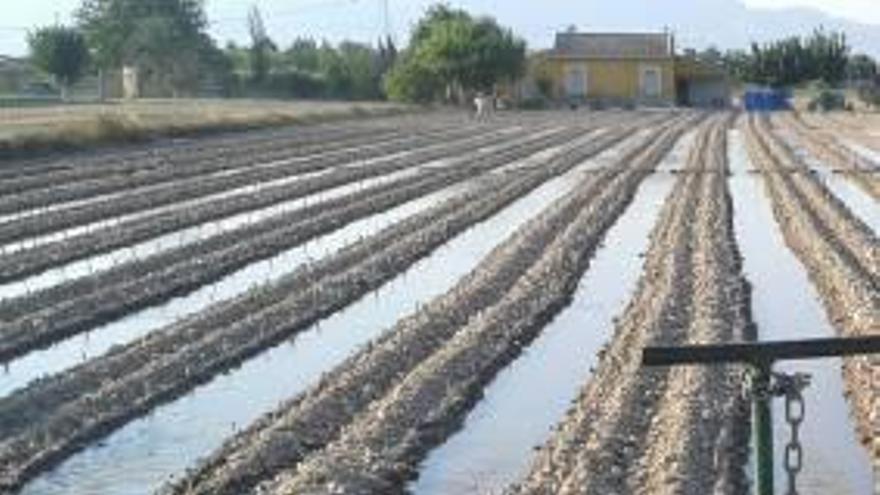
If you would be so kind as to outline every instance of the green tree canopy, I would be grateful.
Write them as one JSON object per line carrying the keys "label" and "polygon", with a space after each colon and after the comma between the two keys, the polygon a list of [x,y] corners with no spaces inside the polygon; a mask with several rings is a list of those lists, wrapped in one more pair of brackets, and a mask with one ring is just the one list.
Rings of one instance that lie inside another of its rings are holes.
{"label": "green tree canopy", "polygon": [[[517,37],[508,29],[502,28],[493,18],[473,18],[463,10],[452,10],[445,6],[436,6],[431,8],[415,29],[409,48],[389,76],[387,87],[390,96],[397,99],[410,100],[417,95],[419,99],[435,99],[443,89],[449,93],[459,91],[489,91],[499,81],[519,77],[524,70],[526,46],[524,41]],[[408,89],[409,85],[424,85],[430,81],[424,88]]]}
{"label": "green tree canopy", "polygon": [[277,47],[268,35],[260,11],[255,4],[249,12],[248,19],[248,25],[251,38],[250,57],[251,71],[251,75],[254,81],[258,84],[263,84],[272,69],[272,55],[277,51]]}
{"label": "green tree canopy", "polygon": [[795,85],[810,81],[820,81],[832,85],[838,84],[846,78],[849,48],[844,34],[816,29],[810,37],[790,37],[762,45],[753,43],[749,52],[737,51],[728,53],[725,58],[725,62],[733,74],[741,80],[774,86],[786,86]]}
{"label": "green tree canopy", "polygon": [[319,49],[317,44],[314,40],[306,38],[297,38],[285,52],[285,60],[295,69],[308,72],[317,72],[319,69]]}
{"label": "green tree canopy", "polygon": [[32,63],[40,69],[52,75],[62,90],[62,97],[66,100],[68,88],[83,76],[86,70],[89,59],[89,53],[85,38],[81,32],[73,28],[61,26],[52,26],[38,29],[28,35],[28,41]]}
{"label": "green tree canopy", "polygon": [[851,56],[847,63],[847,79],[854,81],[872,81],[878,76],[878,69],[877,64],[870,56],[863,54],[859,54]]}
{"label": "green tree canopy", "polygon": [[138,66],[148,76],[170,86],[175,92],[195,84],[200,72],[215,64],[219,52],[206,31],[207,23],[202,0],[84,0],[76,15],[80,26],[86,36],[97,64],[104,68],[115,68],[126,65]]}
{"label": "green tree canopy", "polygon": [[[143,52],[144,44],[162,45],[161,41],[168,33],[174,36],[165,43],[167,52],[179,49],[182,41],[187,42],[194,47],[201,47],[207,23],[202,0],[85,0],[76,15],[79,22],[94,50],[98,63],[108,67],[137,62],[137,56]],[[160,27],[160,31],[151,36],[150,28]]]}

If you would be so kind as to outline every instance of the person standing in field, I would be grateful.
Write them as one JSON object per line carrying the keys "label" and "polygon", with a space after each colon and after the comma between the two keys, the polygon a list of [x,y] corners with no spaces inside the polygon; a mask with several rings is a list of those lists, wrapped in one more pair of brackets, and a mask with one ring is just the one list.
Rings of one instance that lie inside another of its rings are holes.
{"label": "person standing in field", "polygon": [[474,100],[476,111],[476,120],[483,120],[487,119],[492,109],[492,99],[480,92],[478,92]]}

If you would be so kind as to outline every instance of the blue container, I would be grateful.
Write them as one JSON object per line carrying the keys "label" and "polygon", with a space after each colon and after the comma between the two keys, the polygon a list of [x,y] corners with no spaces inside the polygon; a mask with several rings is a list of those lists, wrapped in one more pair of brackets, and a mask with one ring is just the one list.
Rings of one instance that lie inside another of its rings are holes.
{"label": "blue container", "polygon": [[751,111],[767,111],[786,110],[791,108],[789,99],[790,97],[788,91],[779,89],[765,89],[751,89],[746,91],[744,95],[744,101],[745,109]]}

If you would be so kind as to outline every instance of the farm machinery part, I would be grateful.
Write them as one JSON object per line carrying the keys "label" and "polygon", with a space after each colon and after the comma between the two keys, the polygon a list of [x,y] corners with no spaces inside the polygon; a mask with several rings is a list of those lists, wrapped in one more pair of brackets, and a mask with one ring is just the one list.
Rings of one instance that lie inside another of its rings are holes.
{"label": "farm machinery part", "polygon": [[790,429],[790,439],[785,448],[783,458],[787,481],[787,495],[797,495],[796,478],[801,469],[804,457],[799,438],[799,428],[805,417],[806,409],[801,392],[810,382],[809,375],[798,373],[789,374],[773,372],[773,365],[779,361],[875,354],[880,354],[880,336],[861,336],[863,337],[814,339],[806,340],[662,347],[649,347],[643,350],[642,365],[651,367],[689,365],[746,364],[750,366],[745,381],[746,394],[752,405],[755,468],[757,495],[774,495],[774,455],[772,423],[772,400],[777,397],[784,397],[786,421]]}

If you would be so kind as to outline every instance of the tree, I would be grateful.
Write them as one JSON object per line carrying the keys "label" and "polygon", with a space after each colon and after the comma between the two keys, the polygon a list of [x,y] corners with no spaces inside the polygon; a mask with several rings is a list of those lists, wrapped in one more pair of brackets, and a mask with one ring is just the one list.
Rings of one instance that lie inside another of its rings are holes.
{"label": "tree", "polygon": [[391,37],[389,36],[383,41],[380,37],[378,44],[378,54],[379,72],[382,77],[389,72],[396,62],[399,54],[397,49]]}
{"label": "tree", "polygon": [[349,69],[340,53],[329,43],[325,42],[321,45],[318,54],[318,62],[319,72],[324,76],[327,86],[327,96],[334,98],[346,98],[351,92],[352,82]]}
{"label": "tree", "polygon": [[872,81],[878,74],[878,68],[876,63],[870,56],[863,54],[859,54],[851,56],[847,62],[847,79],[851,81]]}
{"label": "tree", "polygon": [[349,92],[347,97],[355,99],[372,100],[378,99],[382,96],[381,91],[381,80],[383,75],[380,54],[367,44],[346,41],[339,44],[338,51],[345,67],[347,77],[349,81]]}
{"label": "tree", "polygon": [[272,53],[276,51],[277,47],[268,36],[261,14],[257,6],[253,5],[248,16],[248,23],[251,40],[250,56],[251,60],[251,74],[252,78],[257,84],[261,84],[265,82],[271,69],[271,61]]}
{"label": "tree", "polygon": [[99,67],[110,68],[131,65],[143,70],[146,78],[152,78],[162,84],[169,85],[174,93],[192,87],[205,67],[204,60],[210,60],[216,48],[206,32],[207,23],[202,0],[85,0],[76,15],[80,26],[85,34]]}
{"label": "tree", "polygon": [[530,56],[527,61],[529,68],[529,72],[533,75],[536,87],[541,97],[548,99],[552,98],[555,83],[552,72],[552,68],[548,62],[544,54],[538,53]]}
{"label": "tree", "polygon": [[[438,87],[444,87],[448,97],[458,97],[466,91],[491,91],[496,83],[505,79],[510,80],[520,76],[525,68],[525,42],[514,35],[510,30],[500,27],[494,19],[488,17],[475,19],[462,10],[452,10],[445,6],[437,6],[430,9],[424,18],[416,25],[410,47],[400,63],[410,65],[392,70],[393,81],[389,81],[388,93],[405,98],[409,96],[427,97]],[[402,86],[410,84],[424,84],[431,81],[425,90],[408,90]]]}
{"label": "tree", "polygon": [[285,54],[285,59],[295,69],[308,72],[318,72],[319,68],[319,51],[317,43],[314,40],[306,38],[297,38],[292,44]]}
{"label": "tree", "polygon": [[385,81],[385,92],[391,100],[421,103],[428,103],[435,100],[441,95],[444,88],[442,81],[429,67],[421,66],[419,60],[411,59],[405,56],[395,65],[387,75]]}
{"label": "tree", "polygon": [[846,76],[849,47],[843,33],[827,32],[817,28],[809,38],[790,37],[762,45],[753,43],[749,52],[728,52],[724,62],[738,78],[745,81],[775,86],[786,86],[799,84],[809,81],[820,81],[829,85],[839,84]]}
{"label": "tree", "polygon": [[72,28],[61,26],[52,26],[38,29],[28,35],[28,42],[30,49],[32,63],[39,68],[53,76],[56,82],[61,89],[62,99],[67,100],[69,87],[78,81],[84,74],[89,61],[89,54],[86,39],[80,31]]}

